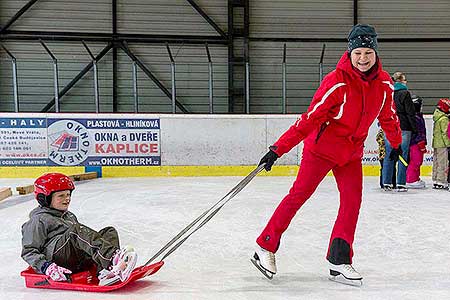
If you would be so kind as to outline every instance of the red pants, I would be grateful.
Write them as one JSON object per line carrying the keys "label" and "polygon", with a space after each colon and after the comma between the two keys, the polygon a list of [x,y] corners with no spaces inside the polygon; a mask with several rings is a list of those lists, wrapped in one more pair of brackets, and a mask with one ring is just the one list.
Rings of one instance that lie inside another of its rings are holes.
{"label": "red pants", "polygon": [[[257,239],[257,244],[263,248],[272,252],[276,252],[282,235],[299,209],[311,196],[319,184],[330,170],[333,172],[340,195],[340,205],[338,215],[330,239],[330,246],[334,239],[339,238],[347,242],[350,247],[349,259],[351,264],[353,254],[353,250],[352,246],[362,198],[362,165],[360,159],[351,160],[345,166],[339,166],[332,162],[317,156],[306,150],[305,149],[297,177],[292,187],[289,192],[281,202],[276,209],[262,233]],[[331,251],[329,245],[328,253]]]}
{"label": "red pants", "polygon": [[409,153],[409,163],[407,168],[406,177],[406,183],[412,183],[420,180],[420,168],[423,162],[424,153],[419,150],[419,146],[416,144],[410,146]]}

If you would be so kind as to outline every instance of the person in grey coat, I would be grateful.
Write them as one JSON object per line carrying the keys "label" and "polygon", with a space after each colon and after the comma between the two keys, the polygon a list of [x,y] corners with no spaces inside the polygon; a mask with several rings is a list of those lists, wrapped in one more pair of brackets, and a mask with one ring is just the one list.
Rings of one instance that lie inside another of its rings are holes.
{"label": "person in grey coat", "polygon": [[78,222],[77,217],[68,210],[72,192],[75,188],[72,180],[64,174],[56,173],[50,173],[37,178],[34,184],[35,194],[39,206],[31,211],[29,220],[22,225],[22,258],[33,268],[35,272],[48,275],[53,281],[67,281],[67,274],[89,269],[92,264],[97,264],[99,285],[110,285],[120,280],[124,281],[128,278],[136,263],[137,255],[133,248],[127,246],[120,249],[118,233],[115,228],[111,227],[104,228],[98,232]]}

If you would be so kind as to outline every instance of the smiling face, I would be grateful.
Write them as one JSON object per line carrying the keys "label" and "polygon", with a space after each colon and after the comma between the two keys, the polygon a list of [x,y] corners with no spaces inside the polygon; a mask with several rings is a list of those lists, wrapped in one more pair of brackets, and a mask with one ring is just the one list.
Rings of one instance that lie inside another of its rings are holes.
{"label": "smiling face", "polygon": [[370,48],[355,48],[351,53],[351,59],[352,65],[360,71],[365,72],[369,70],[373,67],[376,62],[376,55],[375,50],[374,50]]}
{"label": "smiling face", "polygon": [[69,190],[66,190],[62,191],[53,192],[50,206],[51,207],[55,209],[63,211],[67,211],[71,200],[71,191]]}

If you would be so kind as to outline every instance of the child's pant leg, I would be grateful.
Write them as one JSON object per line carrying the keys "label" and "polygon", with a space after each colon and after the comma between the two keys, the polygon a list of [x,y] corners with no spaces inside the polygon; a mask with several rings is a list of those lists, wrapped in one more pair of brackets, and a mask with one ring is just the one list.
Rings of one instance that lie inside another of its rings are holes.
{"label": "child's pant leg", "polygon": [[443,183],[447,182],[448,170],[449,167],[448,156],[447,148],[434,148],[433,160],[432,179],[434,182],[438,182]]}
{"label": "child's pant leg", "polygon": [[447,180],[450,185],[450,147],[447,147],[448,162],[447,175]]}
{"label": "child's pant leg", "polygon": [[384,187],[382,174],[383,172],[383,163],[384,159],[381,159],[379,160],[380,164],[380,173],[379,177],[380,181],[379,184],[380,182],[380,187],[382,188]]}
{"label": "child's pant leg", "polygon": [[[402,155],[405,160],[409,159],[408,158],[410,145],[411,135],[411,131],[408,131],[402,130],[402,141],[401,145]],[[397,169],[398,167],[397,174],[397,184],[400,185],[405,185],[406,183],[406,171],[407,167],[402,163],[401,164],[400,159],[397,163]]]}
{"label": "child's pant leg", "polygon": [[408,167],[407,166],[406,181],[408,183],[412,183],[420,180],[420,168],[422,164],[424,153],[420,151],[419,146],[416,144],[410,146],[410,159]]}
{"label": "child's pant leg", "polygon": [[111,226],[109,226],[102,229],[98,232],[102,237],[102,238],[106,240],[116,247],[119,248],[120,248],[119,238],[117,230],[113,227]]}
{"label": "child's pant leg", "polygon": [[[75,267],[76,263],[73,262],[74,258],[78,259],[80,257],[85,256],[85,259],[90,259],[103,268],[108,268],[111,264],[111,259],[118,247],[113,243],[105,239],[96,231],[82,224],[73,224],[60,239],[57,243],[55,249],[53,256],[53,261],[59,265],[67,267],[70,269]],[[103,233],[113,237],[113,234],[111,229],[107,229]]]}

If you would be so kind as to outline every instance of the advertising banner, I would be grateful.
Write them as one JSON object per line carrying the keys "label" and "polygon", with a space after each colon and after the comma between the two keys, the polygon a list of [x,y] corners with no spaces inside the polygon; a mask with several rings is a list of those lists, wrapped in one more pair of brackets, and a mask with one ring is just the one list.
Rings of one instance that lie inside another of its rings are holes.
{"label": "advertising banner", "polygon": [[135,118],[131,119],[115,118],[50,118],[0,118],[0,166],[157,166],[161,165],[160,148],[160,120],[155,118]]}

